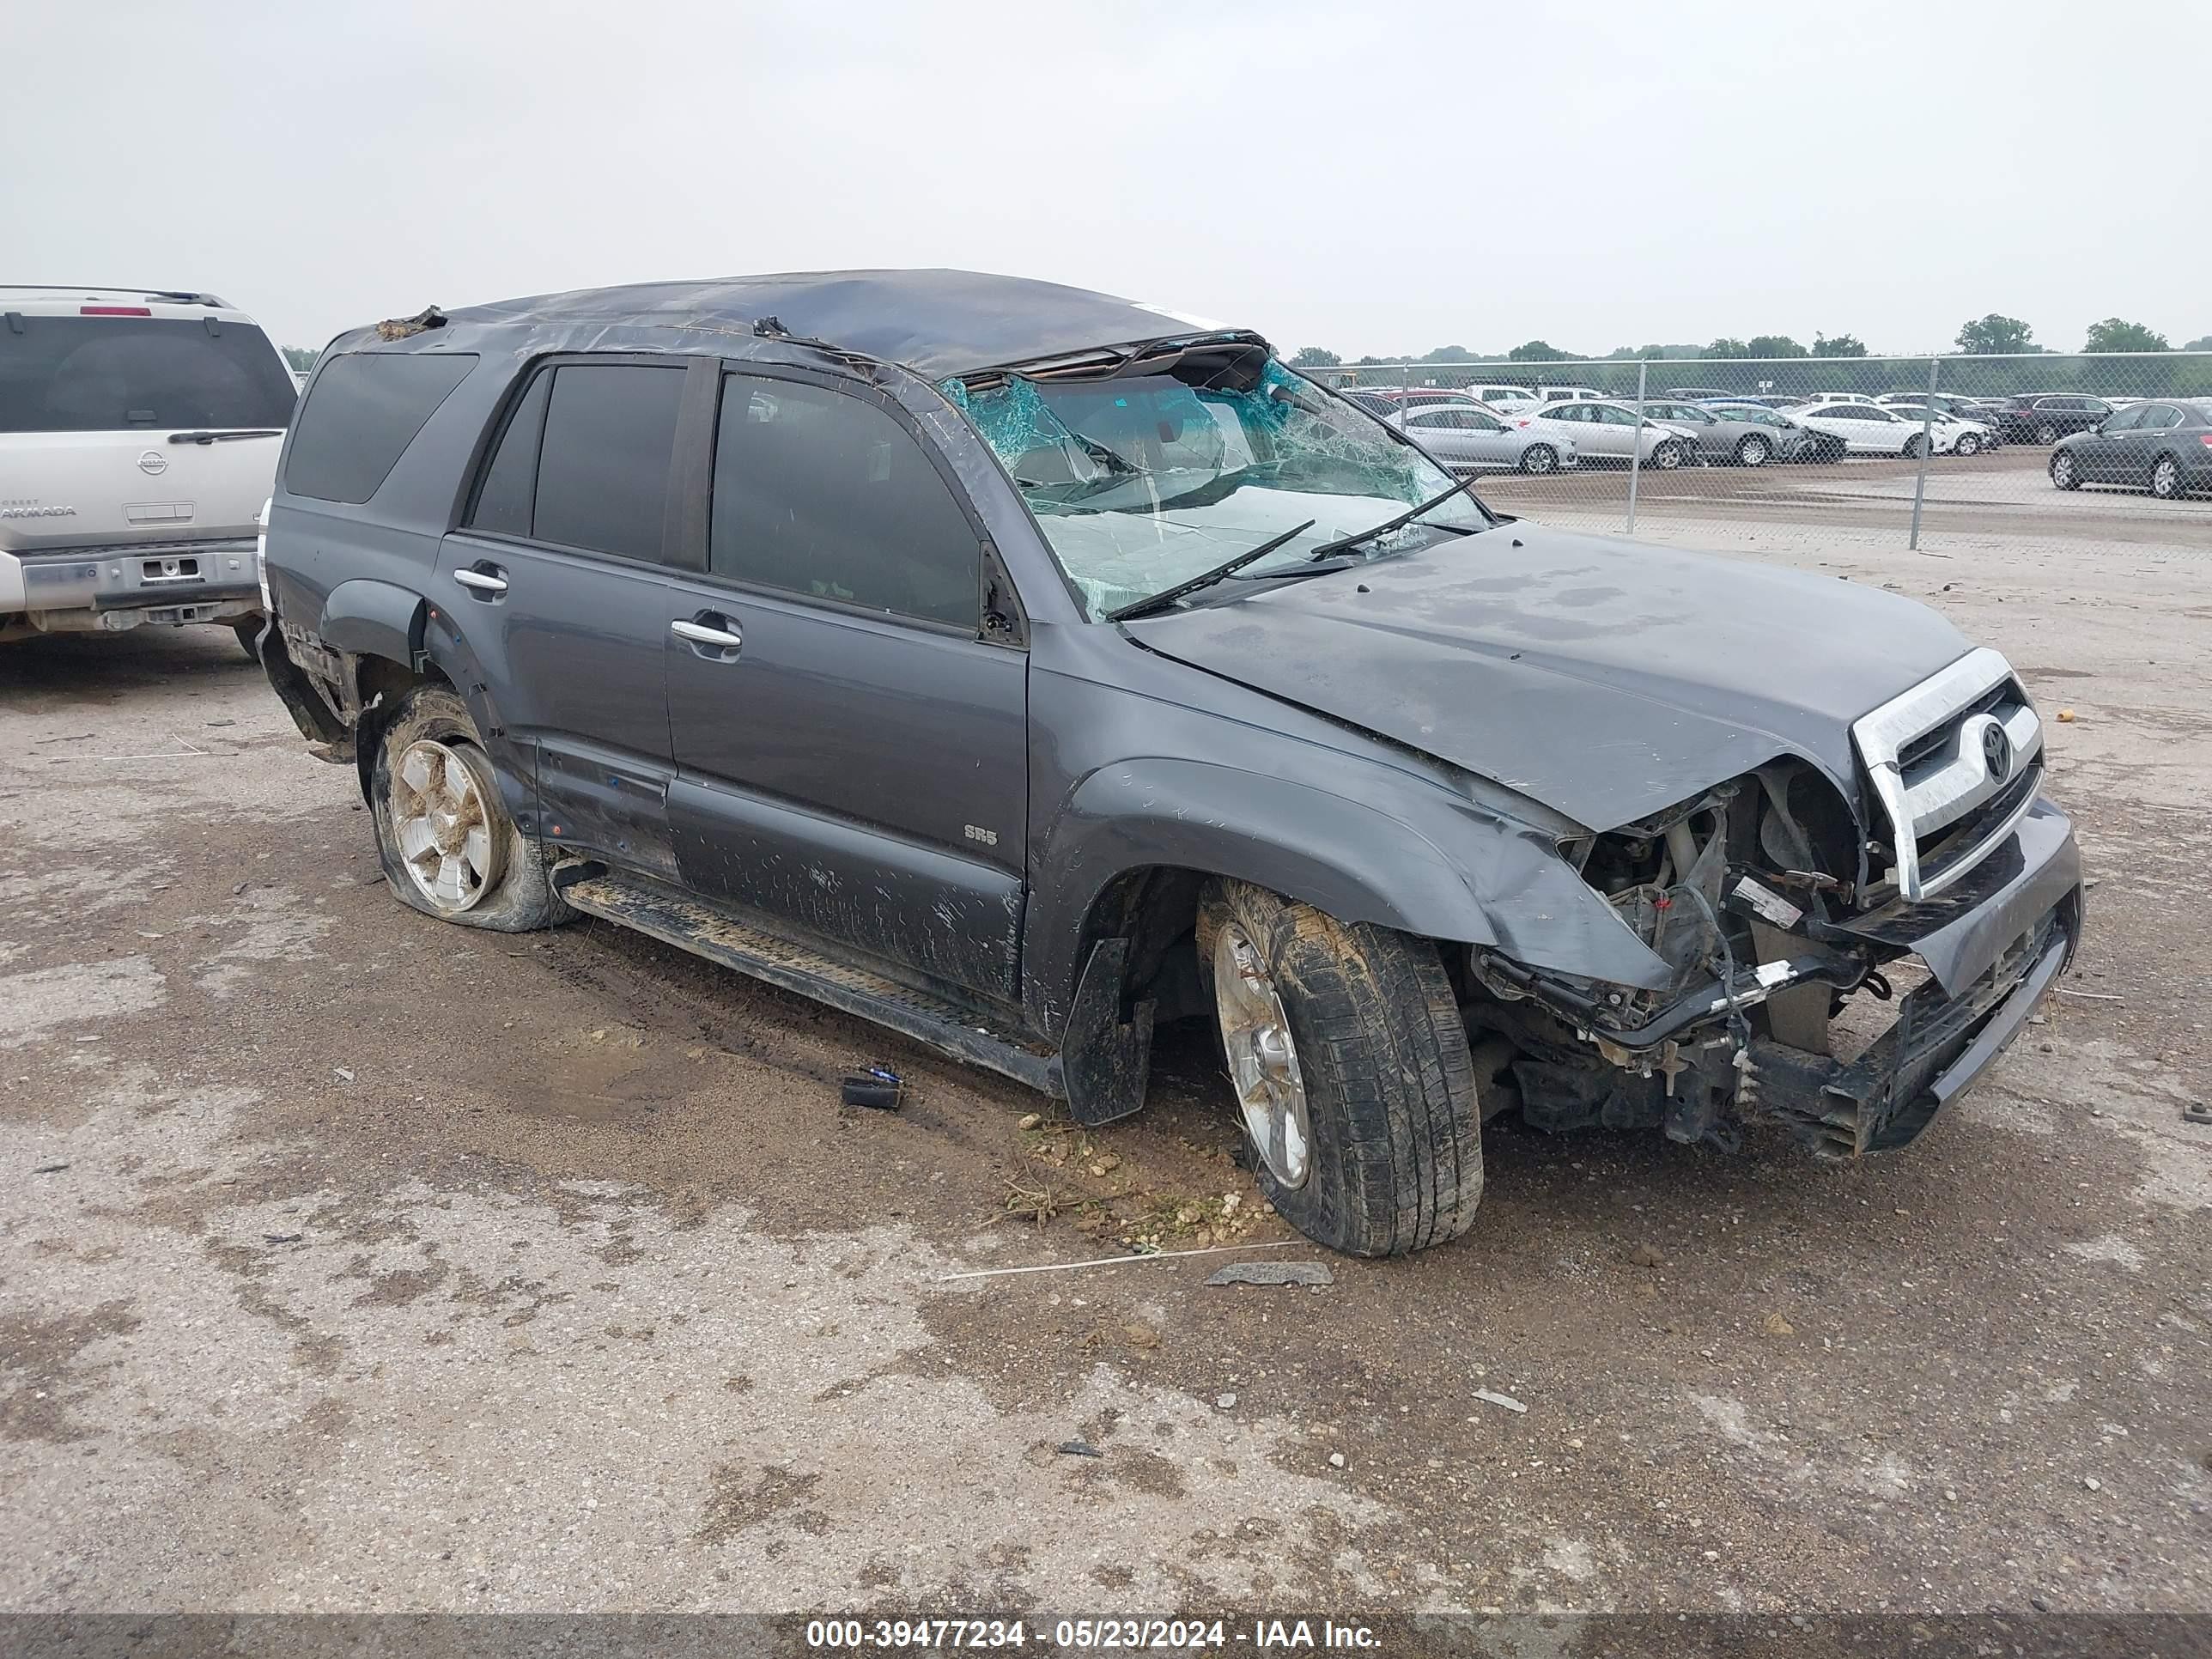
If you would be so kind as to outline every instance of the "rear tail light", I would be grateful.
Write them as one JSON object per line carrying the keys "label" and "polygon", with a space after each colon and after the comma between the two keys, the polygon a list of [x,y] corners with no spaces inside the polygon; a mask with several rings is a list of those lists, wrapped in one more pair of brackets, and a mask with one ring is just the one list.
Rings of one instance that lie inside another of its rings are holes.
{"label": "rear tail light", "polygon": [[2200,433],[2198,441],[2200,444],[2209,447],[2212,447],[2212,432]]}
{"label": "rear tail light", "polygon": [[97,306],[82,306],[79,313],[85,316],[150,317],[154,314],[148,307]]}
{"label": "rear tail light", "polygon": [[267,527],[274,498],[265,501],[257,519],[256,568],[264,617],[274,621],[275,609],[267,572]]}

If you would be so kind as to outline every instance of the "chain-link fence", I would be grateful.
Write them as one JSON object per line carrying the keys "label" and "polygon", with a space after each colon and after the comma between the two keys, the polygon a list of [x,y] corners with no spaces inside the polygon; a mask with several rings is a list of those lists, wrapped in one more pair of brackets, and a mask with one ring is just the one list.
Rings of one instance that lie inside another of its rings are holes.
{"label": "chain-link fence", "polygon": [[1951,536],[2002,541],[2048,538],[2212,546],[2212,351],[2120,355],[1746,359],[1733,358],[1374,364],[1302,369],[1407,430],[1449,468],[1485,475],[1478,492],[1496,508],[1571,527],[1645,533],[1671,524],[1758,523],[1778,530],[1873,532],[1920,547]]}

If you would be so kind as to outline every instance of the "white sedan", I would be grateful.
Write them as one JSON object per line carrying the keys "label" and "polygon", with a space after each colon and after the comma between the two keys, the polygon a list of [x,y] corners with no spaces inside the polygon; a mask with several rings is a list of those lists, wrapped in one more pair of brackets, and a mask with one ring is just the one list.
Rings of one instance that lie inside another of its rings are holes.
{"label": "white sedan", "polygon": [[[1970,420],[1939,408],[1929,425],[1935,453],[1972,456],[1992,446],[1992,429],[1985,423]],[[1907,404],[1883,404],[1917,429],[1923,419],[1923,406]]]}
{"label": "white sedan", "polygon": [[1640,447],[1642,465],[1666,471],[1698,458],[1698,434],[1645,418],[1639,431],[1637,416],[1632,407],[1610,402],[1577,400],[1500,411],[1505,420],[1578,451],[1583,465],[1613,463],[1626,465]]}
{"label": "white sedan", "polygon": [[1792,421],[1807,428],[1841,440],[1848,453],[1899,455],[1911,459],[1920,455],[1924,441],[1918,418],[1908,420],[1890,409],[1870,403],[1833,402],[1799,405],[1782,411]]}

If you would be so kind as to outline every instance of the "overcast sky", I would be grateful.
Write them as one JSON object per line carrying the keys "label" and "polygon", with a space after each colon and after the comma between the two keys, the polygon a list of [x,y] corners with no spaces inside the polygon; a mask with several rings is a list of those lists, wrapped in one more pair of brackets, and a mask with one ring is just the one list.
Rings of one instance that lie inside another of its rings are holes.
{"label": "overcast sky", "polygon": [[2117,313],[2184,341],[2212,331],[2212,135],[2201,92],[2212,50],[2212,5],[2156,5],[2148,13],[2027,0],[1973,5],[1834,0],[1506,7],[1471,0],[1367,9],[1302,3],[870,3],[870,0],[532,0],[107,3],[14,13],[0,133],[8,279],[212,289],[257,314],[282,343],[310,344],[378,317],[594,283],[801,269],[945,264],[1051,278],[1263,330],[1279,344],[1389,355],[1455,343],[1489,352],[1539,337],[1577,352],[1734,335],[1856,332],[1877,350],[1947,347],[1962,319],[1995,310],[2027,319],[2042,344],[2073,349],[2090,321]]}

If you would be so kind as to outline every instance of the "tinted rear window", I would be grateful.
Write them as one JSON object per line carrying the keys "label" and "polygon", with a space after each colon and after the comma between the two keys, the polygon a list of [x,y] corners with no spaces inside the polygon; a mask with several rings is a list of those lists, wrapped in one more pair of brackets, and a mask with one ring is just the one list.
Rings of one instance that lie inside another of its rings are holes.
{"label": "tinted rear window", "polygon": [[670,475],[686,370],[673,367],[569,364],[556,369],[538,463],[532,536],[537,539],[646,561],[660,559]]}
{"label": "tinted rear window", "polygon": [[324,364],[297,422],[285,467],[284,486],[290,494],[355,504],[371,498],[428,417],[477,364],[475,356],[353,353]]}
{"label": "tinted rear window", "polygon": [[258,327],[221,321],[210,333],[207,319],[24,315],[0,328],[0,433],[74,432],[198,428],[281,428],[289,422],[297,392],[283,361]]}

